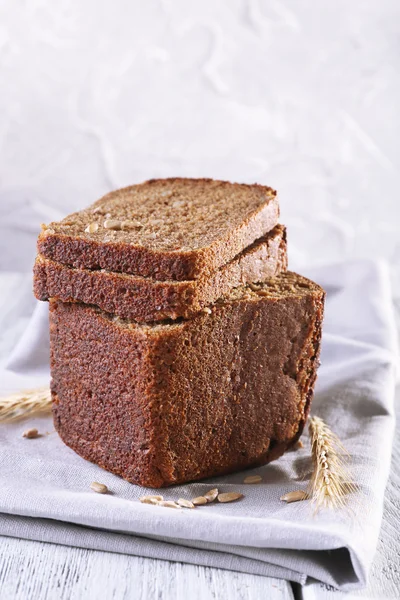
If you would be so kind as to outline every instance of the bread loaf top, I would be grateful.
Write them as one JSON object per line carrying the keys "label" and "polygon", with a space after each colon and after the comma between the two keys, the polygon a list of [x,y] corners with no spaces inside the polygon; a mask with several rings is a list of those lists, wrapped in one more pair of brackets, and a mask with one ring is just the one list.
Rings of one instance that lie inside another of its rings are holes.
{"label": "bread loaf top", "polygon": [[38,250],[43,256],[69,266],[91,269],[104,269],[115,272],[129,273],[161,280],[173,279],[178,280],[197,279],[214,271],[232,259],[246,247],[272,229],[278,222],[279,208],[276,192],[269,187],[258,185],[237,184],[209,179],[170,178],[150,180],[146,182],[111,192],[86,209],[68,216],[61,221],[44,226],[38,241]]}
{"label": "bread loaf top", "polygon": [[[230,290],[224,297],[220,298],[211,306],[205,315],[197,315],[197,319],[213,316],[213,321],[230,309],[232,305],[240,307],[244,310],[249,306],[263,302],[263,304],[291,301],[293,299],[301,299],[306,298],[317,301],[323,307],[326,292],[315,282],[294,272],[286,271],[263,282],[258,282],[254,284],[246,284]],[[172,332],[176,332],[192,327],[193,319],[172,321],[168,320],[158,323],[144,323],[123,319],[118,316],[105,312],[94,306],[90,306],[91,310],[102,318],[108,320],[121,328],[156,337]],[[281,316],[289,320],[295,319],[299,315],[290,312],[290,307],[286,307]]]}

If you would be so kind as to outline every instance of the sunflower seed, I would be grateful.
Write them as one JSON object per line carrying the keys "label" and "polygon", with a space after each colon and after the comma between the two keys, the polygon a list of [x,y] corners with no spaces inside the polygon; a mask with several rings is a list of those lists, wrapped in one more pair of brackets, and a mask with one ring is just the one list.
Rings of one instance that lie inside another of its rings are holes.
{"label": "sunflower seed", "polygon": [[192,502],[182,498],[180,498],[177,503],[181,506],[187,508],[191,508],[189,509],[195,508],[195,506]]}
{"label": "sunflower seed", "polygon": [[261,482],[262,481],[262,477],[259,475],[255,475],[253,476],[249,476],[244,479],[244,483],[247,484],[256,484]]}
{"label": "sunflower seed", "polygon": [[108,489],[107,486],[101,483],[96,482],[92,482],[90,485],[90,487],[94,492],[102,494],[106,494],[108,493]]}
{"label": "sunflower seed", "polygon": [[109,219],[108,219],[104,221],[104,228],[109,229],[116,230],[120,230],[121,228],[121,221]]}
{"label": "sunflower seed", "polygon": [[123,221],[121,224],[121,228],[124,230],[139,229],[143,227],[142,223],[136,220],[126,220],[128,221]]}
{"label": "sunflower seed", "polygon": [[23,437],[29,439],[37,438],[39,436],[38,431],[36,428],[32,428],[27,430],[23,433]]}
{"label": "sunflower seed", "polygon": [[181,200],[176,200],[171,204],[172,208],[182,208],[186,206],[186,202]]}
{"label": "sunflower seed", "polygon": [[250,283],[248,284],[250,288],[252,291],[256,291],[256,292],[260,291],[260,286],[254,284],[254,283]]}
{"label": "sunflower seed", "polygon": [[159,506],[173,508],[180,508],[180,507],[176,502],[172,501],[160,501],[156,503]]}
{"label": "sunflower seed", "polygon": [[214,501],[217,498],[218,494],[218,489],[215,488],[204,494],[204,498],[206,498],[207,502],[210,503]]}
{"label": "sunflower seed", "polygon": [[197,497],[192,500],[193,505],[197,506],[198,505],[203,505],[207,504],[207,500],[205,497],[201,496]]}
{"label": "sunflower seed", "polygon": [[306,500],[308,496],[307,497],[307,493],[302,490],[298,490],[287,493],[280,498],[280,500],[290,503],[300,501]]}
{"label": "sunflower seed", "polygon": [[47,228],[47,226],[45,226],[45,228],[42,233],[44,233],[42,234],[46,236],[49,235],[54,234],[55,232],[55,230],[51,228]]}
{"label": "sunflower seed", "polygon": [[85,232],[88,233],[93,233],[97,232],[99,227],[97,223],[93,222],[86,227]]}
{"label": "sunflower seed", "polygon": [[218,501],[222,503],[225,503],[234,501],[239,499],[243,497],[243,494],[242,494],[238,492],[230,492],[226,493],[223,493],[218,495]]}
{"label": "sunflower seed", "polygon": [[143,503],[152,504],[156,504],[160,501],[163,501],[163,496],[159,495],[147,495],[149,496],[144,496],[140,498],[140,502]]}

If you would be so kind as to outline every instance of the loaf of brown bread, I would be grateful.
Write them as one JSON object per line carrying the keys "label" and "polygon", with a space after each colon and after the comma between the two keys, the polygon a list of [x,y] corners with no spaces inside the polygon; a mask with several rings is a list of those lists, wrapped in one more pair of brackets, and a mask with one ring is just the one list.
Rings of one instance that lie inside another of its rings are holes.
{"label": "loaf of brown bread", "polygon": [[108,271],[134,274],[159,280],[188,280],[206,277],[234,258],[248,246],[271,230],[278,223],[279,209],[276,192],[267,186],[236,184],[208,179],[175,179],[152,180],[110,193],[90,207],[67,217],[61,221],[44,226],[38,241],[38,252],[44,257],[62,264],[83,269],[104,269]]}
{"label": "loaf of brown bread", "polygon": [[134,483],[155,488],[216,475],[266,463],[278,457],[300,437],[310,407],[318,362],[325,293],[319,286],[296,274],[287,272],[265,283],[233,289],[223,300],[216,301],[206,313],[201,313],[191,319],[159,324],[141,324],[121,319],[81,303],[50,302],[51,365],[54,420],[56,428],[65,443],[83,457]]}
{"label": "loaf of brown bread", "polygon": [[256,241],[231,261],[207,276],[197,280],[181,281],[162,281],[131,275],[69,267],[39,256],[34,267],[34,291],[38,300],[59,299],[65,302],[78,301],[100,307],[104,311],[117,315],[125,319],[140,321],[157,321],[182,317],[190,318],[207,306],[228,293],[230,289],[248,283],[263,281],[287,270],[286,229],[278,224],[270,233]]}

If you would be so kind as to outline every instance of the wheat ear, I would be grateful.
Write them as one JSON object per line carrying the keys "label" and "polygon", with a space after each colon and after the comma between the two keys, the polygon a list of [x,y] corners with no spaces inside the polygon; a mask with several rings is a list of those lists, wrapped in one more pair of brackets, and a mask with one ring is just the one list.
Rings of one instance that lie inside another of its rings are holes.
{"label": "wheat ear", "polygon": [[311,449],[314,468],[310,481],[308,492],[308,497],[314,505],[316,510],[324,506],[331,508],[341,508],[345,506],[346,502],[346,495],[354,490],[346,464],[346,457],[349,456],[339,439],[330,429],[322,419],[318,417],[312,417],[309,422],[309,428],[311,439]]}
{"label": "wheat ear", "polygon": [[39,413],[46,413],[51,411],[51,393],[49,387],[44,387],[31,390],[27,390],[13,394],[7,397],[0,398],[0,422],[8,422],[12,421]]}

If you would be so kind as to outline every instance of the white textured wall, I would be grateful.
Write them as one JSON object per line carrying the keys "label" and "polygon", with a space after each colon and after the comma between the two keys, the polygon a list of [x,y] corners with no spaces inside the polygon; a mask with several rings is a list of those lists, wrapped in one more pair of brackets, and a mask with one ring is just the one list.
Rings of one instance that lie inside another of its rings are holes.
{"label": "white textured wall", "polygon": [[0,0],[0,268],[29,269],[34,254],[34,238],[39,224],[89,203],[108,190],[150,177],[178,175],[207,176],[270,184],[280,191],[282,218],[289,228],[292,265],[341,259],[357,256],[384,256],[392,263],[399,293],[400,255],[399,161],[400,157],[400,3],[396,0],[144,0]]}

